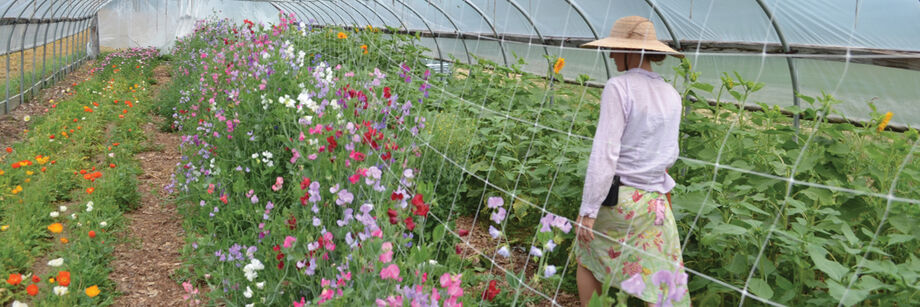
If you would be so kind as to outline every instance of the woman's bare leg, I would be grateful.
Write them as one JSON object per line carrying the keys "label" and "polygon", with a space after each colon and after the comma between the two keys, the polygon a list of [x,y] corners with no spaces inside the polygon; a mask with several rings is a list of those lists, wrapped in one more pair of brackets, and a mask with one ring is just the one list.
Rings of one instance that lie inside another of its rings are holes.
{"label": "woman's bare leg", "polygon": [[602,285],[587,268],[579,264],[576,266],[578,267],[576,275],[578,292],[582,307],[583,306],[587,306],[591,298],[593,293],[597,293],[598,295],[602,295]]}

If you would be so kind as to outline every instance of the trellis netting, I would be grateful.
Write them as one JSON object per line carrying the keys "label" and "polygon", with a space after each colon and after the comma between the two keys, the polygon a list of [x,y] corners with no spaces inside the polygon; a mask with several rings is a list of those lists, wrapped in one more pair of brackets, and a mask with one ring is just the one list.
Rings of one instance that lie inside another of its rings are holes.
{"label": "trellis netting", "polygon": [[[124,0],[87,2],[15,1],[0,7],[4,11],[0,47],[10,53],[78,33],[87,27],[68,28],[48,36],[33,34],[58,23],[81,23],[85,14],[98,14],[99,33],[95,38],[103,48],[154,46],[167,50],[175,48],[176,40],[193,34],[202,19],[278,24],[279,12],[294,15],[304,33],[340,32],[340,40],[376,29],[386,38],[418,37],[401,43],[424,46],[427,66],[449,80],[421,87],[437,98],[438,119],[431,119],[431,126],[460,130],[461,135],[412,136],[424,160],[436,167],[422,171],[448,213],[431,213],[429,223],[445,226],[446,236],[471,248],[481,261],[478,270],[507,276],[512,306],[522,292],[555,306],[569,279],[560,278],[550,285],[531,285],[527,271],[503,266],[497,255],[509,251],[475,244],[458,223],[463,213],[484,221],[486,196],[504,198],[511,217],[533,222],[557,219],[560,226],[576,221],[571,207],[577,209],[579,191],[596,116],[597,87],[619,72],[604,50],[578,48],[583,43],[605,37],[617,18],[636,15],[652,20],[659,39],[686,55],[686,63],[670,58],[653,68],[686,95],[687,110],[678,164],[671,170],[677,180],[674,209],[680,228],[685,250],[691,295],[697,304],[779,305],[796,304],[826,305],[885,304],[877,293],[901,292],[905,305],[917,304],[920,291],[918,169],[916,132],[908,127],[920,124],[920,2],[887,0],[743,0],[611,0],[435,0],[163,1]],[[336,55],[335,42],[321,42],[304,53],[329,53],[323,61],[398,67],[406,60],[396,47],[373,41],[361,46],[378,54],[379,62]],[[518,231],[512,252],[542,254],[543,231],[528,229]],[[572,253],[566,249],[552,267],[571,277]],[[866,133],[884,129],[906,133],[881,141]],[[405,69],[406,79],[427,80],[420,70]],[[829,128],[828,117],[861,129]],[[84,8],[70,13],[53,13],[64,3]],[[810,269],[780,276],[783,267],[814,266]],[[550,69],[557,59],[564,59],[564,74]],[[746,119],[745,106],[767,114]],[[492,77],[510,66],[512,72],[493,84]],[[567,94],[554,92],[572,84],[577,89]],[[548,261],[525,259],[540,262],[538,270],[547,273]],[[722,114],[723,107],[740,109],[738,113]],[[724,248],[732,245],[747,246],[743,252]],[[557,244],[571,248],[572,236]],[[568,84],[553,84],[563,77]]]}

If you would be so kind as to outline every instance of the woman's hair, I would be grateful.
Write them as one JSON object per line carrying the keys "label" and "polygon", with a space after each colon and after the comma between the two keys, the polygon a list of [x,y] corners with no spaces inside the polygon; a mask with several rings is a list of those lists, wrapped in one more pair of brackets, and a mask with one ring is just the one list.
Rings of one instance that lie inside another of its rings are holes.
{"label": "woman's hair", "polygon": [[665,60],[667,56],[666,54],[646,54],[644,55],[649,61],[654,62],[660,62]]}

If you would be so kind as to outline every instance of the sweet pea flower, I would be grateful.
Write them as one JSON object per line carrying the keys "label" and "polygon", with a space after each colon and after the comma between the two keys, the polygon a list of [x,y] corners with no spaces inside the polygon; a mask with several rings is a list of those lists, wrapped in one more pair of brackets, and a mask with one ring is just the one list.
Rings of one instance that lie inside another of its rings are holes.
{"label": "sweet pea flower", "polygon": [[544,278],[549,278],[553,276],[554,276],[557,271],[557,268],[553,265],[547,265],[544,270]]}
{"label": "sweet pea flower", "polygon": [[632,275],[632,277],[628,279],[621,282],[620,287],[622,289],[626,292],[634,296],[638,296],[645,290],[646,286],[641,273],[637,273]]}
{"label": "sweet pea flower", "polygon": [[386,267],[381,270],[380,275],[381,279],[386,280],[386,279],[401,280],[399,276],[400,272],[398,265],[394,264],[390,264],[390,265]]}
{"label": "sweet pea flower", "polygon": [[287,236],[284,241],[283,246],[285,248],[291,248],[296,241],[297,240],[296,238],[291,236]]}
{"label": "sweet pea flower", "polygon": [[503,206],[504,202],[503,198],[502,197],[498,197],[492,196],[494,197],[489,197],[487,203],[488,208],[493,208],[491,209],[497,208]]}

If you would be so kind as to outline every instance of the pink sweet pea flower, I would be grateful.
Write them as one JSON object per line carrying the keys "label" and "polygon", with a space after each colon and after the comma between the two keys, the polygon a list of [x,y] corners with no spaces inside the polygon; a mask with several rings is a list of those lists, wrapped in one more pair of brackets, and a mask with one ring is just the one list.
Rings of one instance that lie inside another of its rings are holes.
{"label": "pink sweet pea flower", "polygon": [[274,185],[272,185],[272,190],[277,192],[278,191],[282,188],[283,184],[283,178],[279,176],[280,177],[277,177]]}
{"label": "pink sweet pea flower", "polygon": [[291,248],[294,242],[296,242],[297,239],[296,238],[291,236],[287,236],[284,241],[283,246],[285,248]]}
{"label": "pink sweet pea flower", "polygon": [[387,280],[385,279],[402,280],[399,276],[400,272],[398,265],[394,264],[390,264],[390,265],[382,269],[380,273],[381,279]]}

